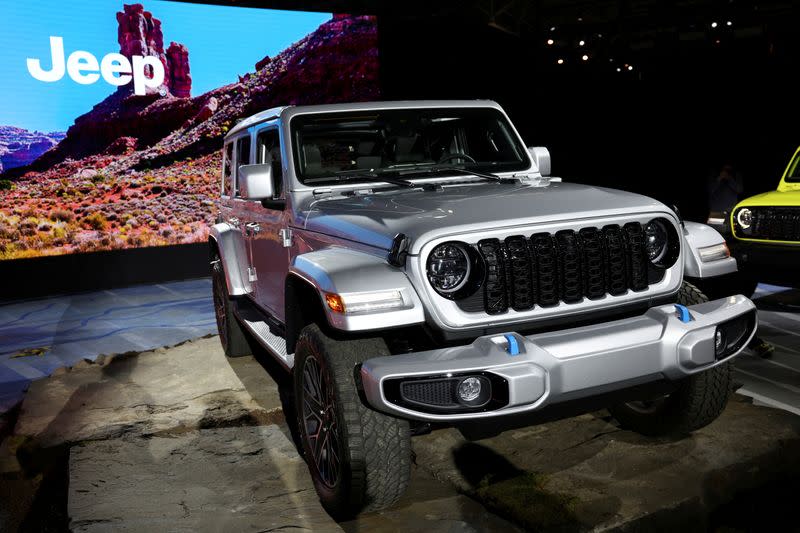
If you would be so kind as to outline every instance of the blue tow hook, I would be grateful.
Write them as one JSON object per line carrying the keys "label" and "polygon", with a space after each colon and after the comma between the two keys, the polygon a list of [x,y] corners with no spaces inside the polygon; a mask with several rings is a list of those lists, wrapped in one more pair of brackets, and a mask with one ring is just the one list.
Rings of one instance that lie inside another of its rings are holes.
{"label": "blue tow hook", "polygon": [[679,320],[684,323],[687,323],[693,320],[693,318],[690,313],[689,310],[686,306],[679,304],[675,304],[676,313]]}
{"label": "blue tow hook", "polygon": [[508,343],[507,350],[510,356],[515,356],[520,353],[519,348],[518,342],[515,336],[511,334],[503,334]]}

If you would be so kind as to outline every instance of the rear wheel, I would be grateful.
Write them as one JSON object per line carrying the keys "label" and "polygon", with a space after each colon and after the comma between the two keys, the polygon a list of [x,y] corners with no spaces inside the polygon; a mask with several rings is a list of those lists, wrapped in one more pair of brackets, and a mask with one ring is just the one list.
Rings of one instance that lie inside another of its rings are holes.
{"label": "rear wheel", "polygon": [[302,330],[296,346],[294,372],[296,412],[303,451],[318,494],[325,509],[337,519],[352,517],[362,511],[375,511],[392,505],[404,492],[409,480],[411,456],[409,425],[407,421],[391,417],[366,407],[359,396],[356,384],[357,365],[366,358],[390,354],[381,339],[336,340],[330,338],[313,323]]}
{"label": "rear wheel", "polygon": [[220,339],[225,354],[229,357],[238,357],[248,355],[252,352],[246,333],[232,311],[232,303],[227,288],[222,262],[219,253],[214,253],[211,263],[212,273],[212,286],[214,310]]}
{"label": "rear wheel", "polygon": [[[672,434],[688,433],[706,426],[715,420],[726,407],[732,388],[732,368],[730,363],[725,363],[683,379],[679,384],[676,391],[668,395],[657,398],[619,404],[609,408],[610,413],[626,428],[647,435],[654,436]],[[678,296],[677,304],[693,305],[709,300],[696,286],[684,281]]]}

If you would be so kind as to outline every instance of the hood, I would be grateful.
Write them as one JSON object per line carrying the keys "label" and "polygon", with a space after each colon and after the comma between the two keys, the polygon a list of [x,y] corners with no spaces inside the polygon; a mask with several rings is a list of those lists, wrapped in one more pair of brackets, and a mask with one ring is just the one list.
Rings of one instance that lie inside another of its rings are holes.
{"label": "hood", "polygon": [[399,189],[350,197],[334,196],[310,201],[305,210],[301,207],[297,223],[305,229],[388,250],[395,235],[403,233],[412,239],[410,254],[417,254],[424,243],[441,234],[455,234],[492,228],[565,220],[653,211],[668,211],[664,205],[648,197],[616,190],[578,184],[554,182],[547,186],[523,184],[514,185],[478,182],[474,184],[449,186],[440,191],[431,191]]}
{"label": "hood", "polygon": [[753,196],[741,201],[734,209],[741,207],[766,206],[784,207],[791,206],[800,206],[800,190],[786,190],[784,191],[772,191]]}

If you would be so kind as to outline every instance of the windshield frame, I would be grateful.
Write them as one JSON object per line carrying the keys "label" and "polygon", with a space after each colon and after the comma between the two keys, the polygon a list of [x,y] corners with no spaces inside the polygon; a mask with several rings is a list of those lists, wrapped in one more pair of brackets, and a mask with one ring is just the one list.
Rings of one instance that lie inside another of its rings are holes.
{"label": "windshield frame", "polygon": [[787,166],[782,180],[786,183],[800,183],[800,148],[798,148],[794,155]]}
{"label": "windshield frame", "polygon": [[[488,170],[486,165],[474,169],[479,173],[495,173],[501,175],[523,174],[533,169],[533,163],[529,152],[519,133],[502,108],[493,106],[474,106],[468,105],[427,106],[387,107],[315,111],[293,114],[285,124],[287,136],[290,140],[292,172],[296,190],[326,188],[362,188],[382,183],[380,173],[385,173],[406,179],[415,183],[440,182],[455,180],[463,181],[466,175],[462,172],[454,171],[452,177],[442,172],[431,172],[429,176],[422,173],[418,176],[405,176],[394,174],[387,166],[375,170],[375,181],[360,180],[352,182],[333,180],[337,173],[331,173],[331,182],[307,183],[306,179],[320,178],[325,175],[304,175],[301,171],[301,146],[297,124],[298,119],[325,117],[333,118],[337,115],[352,115],[362,113],[404,112],[413,113],[452,113],[469,114],[479,110],[491,118],[496,118],[504,129],[515,150],[519,151],[521,159],[518,163],[509,162],[514,167]],[[423,170],[427,164],[434,168],[436,164],[422,163],[414,169]],[[464,171],[469,172],[470,164],[462,166]],[[412,170],[412,166],[399,170]],[[364,169],[365,174],[372,170]]]}

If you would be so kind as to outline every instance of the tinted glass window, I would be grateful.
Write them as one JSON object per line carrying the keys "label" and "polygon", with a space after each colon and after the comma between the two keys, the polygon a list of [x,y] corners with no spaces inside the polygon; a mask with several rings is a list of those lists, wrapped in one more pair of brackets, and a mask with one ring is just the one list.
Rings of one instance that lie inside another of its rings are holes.
{"label": "tinted glass window", "polygon": [[282,173],[281,154],[279,134],[278,129],[269,129],[258,132],[257,141],[257,163],[262,164],[270,164],[272,168],[273,184],[275,197],[280,197],[282,193]]}
{"label": "tinted glass window", "polygon": [[502,114],[492,108],[469,108],[465,109],[413,109],[300,115],[292,120],[291,127],[297,150],[295,163],[299,180],[313,179],[314,183],[321,182],[321,178],[371,172],[432,167],[443,165],[493,172],[525,170],[530,166],[526,151]]}
{"label": "tinted glass window", "polygon": [[226,144],[224,152],[223,168],[222,195],[230,195],[232,190],[232,177],[233,155],[233,142]]}
{"label": "tinted glass window", "polygon": [[785,181],[790,182],[800,182],[800,152],[794,159],[790,164],[786,176]]}
{"label": "tinted glass window", "polygon": [[240,190],[238,176],[238,167],[249,164],[250,158],[250,136],[247,137],[242,137],[237,140],[237,157],[236,161],[237,169],[237,178],[235,181],[235,196],[240,197]]}

